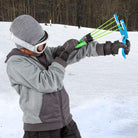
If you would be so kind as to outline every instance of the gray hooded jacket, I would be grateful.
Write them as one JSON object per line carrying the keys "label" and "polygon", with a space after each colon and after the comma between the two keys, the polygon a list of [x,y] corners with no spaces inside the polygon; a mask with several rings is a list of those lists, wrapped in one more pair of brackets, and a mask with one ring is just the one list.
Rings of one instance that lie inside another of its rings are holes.
{"label": "gray hooded jacket", "polygon": [[[81,59],[87,56],[87,57],[94,56],[98,56],[96,49],[97,42],[94,41],[78,50],[73,51],[70,55],[68,59],[67,63],[60,58],[56,57],[56,52],[62,47],[47,47],[44,52],[46,59],[47,67],[43,66],[36,57],[28,55],[24,53],[19,51],[18,49],[14,49],[7,57],[7,71],[12,87],[14,87],[20,96],[20,106],[23,112],[24,130],[27,131],[43,131],[50,130],[59,129],[70,123],[72,119],[72,115],[70,114],[69,103],[69,98],[64,87],[63,83],[65,71],[66,64],[71,64],[77,62]],[[73,42],[78,40],[72,40]]]}

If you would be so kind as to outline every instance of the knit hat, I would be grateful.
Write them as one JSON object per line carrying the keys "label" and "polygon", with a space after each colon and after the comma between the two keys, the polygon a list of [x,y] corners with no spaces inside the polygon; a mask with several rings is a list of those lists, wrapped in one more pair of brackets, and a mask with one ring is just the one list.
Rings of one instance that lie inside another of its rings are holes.
{"label": "knit hat", "polygon": [[37,48],[38,46],[46,43],[46,38],[47,40],[48,36],[47,32],[43,30],[41,26],[32,16],[28,15],[22,15],[15,18],[10,27],[10,30],[12,34],[12,39],[15,43],[17,47],[17,48],[22,49],[20,48],[25,48],[33,52],[38,53],[42,53],[44,50],[40,52],[37,51]]}

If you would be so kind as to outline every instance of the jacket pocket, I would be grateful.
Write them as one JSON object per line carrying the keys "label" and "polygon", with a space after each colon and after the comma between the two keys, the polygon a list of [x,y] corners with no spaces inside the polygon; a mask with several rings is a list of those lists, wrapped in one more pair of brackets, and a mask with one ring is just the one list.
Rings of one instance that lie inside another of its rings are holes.
{"label": "jacket pocket", "polygon": [[54,92],[52,93],[44,94],[43,97],[42,105],[41,109],[40,114],[39,116],[42,122],[47,123],[58,122],[62,120],[61,116],[60,105],[59,99],[58,92]]}

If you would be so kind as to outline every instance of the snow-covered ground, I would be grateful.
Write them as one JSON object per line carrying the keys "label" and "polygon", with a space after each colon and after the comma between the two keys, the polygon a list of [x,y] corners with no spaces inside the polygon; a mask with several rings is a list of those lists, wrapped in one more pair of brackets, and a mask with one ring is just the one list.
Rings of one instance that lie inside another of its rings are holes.
{"label": "snow-covered ground", "polygon": [[[96,57],[86,58],[77,63],[71,65],[66,68],[66,73],[64,83],[70,97],[70,102],[71,110],[74,119],[77,123],[81,133],[82,138],[138,138],[138,40],[138,32],[129,32],[129,38],[131,42],[131,51],[127,59],[123,59],[121,54],[117,56]],[[4,63],[6,56],[11,50],[14,46],[13,42],[10,39],[10,35],[9,30],[10,22],[0,22],[0,138],[22,138],[23,132],[22,112],[19,107],[19,97],[15,90],[11,87],[6,72],[6,64]],[[62,45],[67,39],[73,38],[80,39],[84,35],[93,30],[89,28],[84,28],[78,29],[77,27],[60,25],[44,26],[46,25],[42,24],[43,27],[49,34],[48,46],[53,46]],[[99,43],[105,42],[107,40],[114,41],[120,39],[120,34],[121,33],[117,32],[102,38],[98,39]]]}

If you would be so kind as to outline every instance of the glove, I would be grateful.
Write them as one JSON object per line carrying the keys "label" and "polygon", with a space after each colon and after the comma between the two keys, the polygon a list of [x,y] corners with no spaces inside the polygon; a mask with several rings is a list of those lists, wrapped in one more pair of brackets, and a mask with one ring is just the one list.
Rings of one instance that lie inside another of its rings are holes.
{"label": "glove", "polygon": [[126,44],[122,43],[123,42],[116,41],[113,43],[112,43],[109,41],[104,44],[104,55],[108,55],[111,54],[113,55],[118,54],[119,47],[120,48],[124,48],[124,51],[127,56],[130,50],[130,41],[128,40],[127,39]]}
{"label": "glove", "polygon": [[93,38],[90,33],[86,35],[81,39],[81,42],[85,41],[87,43],[93,41]]}
{"label": "glove", "polygon": [[130,51],[130,42],[131,41],[127,40],[126,41],[127,48],[124,49],[125,54],[128,55]]}
{"label": "glove", "polygon": [[[78,43],[78,41],[74,39],[71,39],[64,43],[63,47],[62,45],[63,49],[63,50],[59,56],[59,57],[65,61],[67,61],[68,58],[71,52],[72,53],[75,49],[76,51],[75,47]],[[78,49],[77,48],[77,50],[78,50]]]}
{"label": "glove", "polygon": [[54,54],[54,58],[59,57],[61,53],[65,50],[65,47],[61,46],[58,46],[57,49]]}

